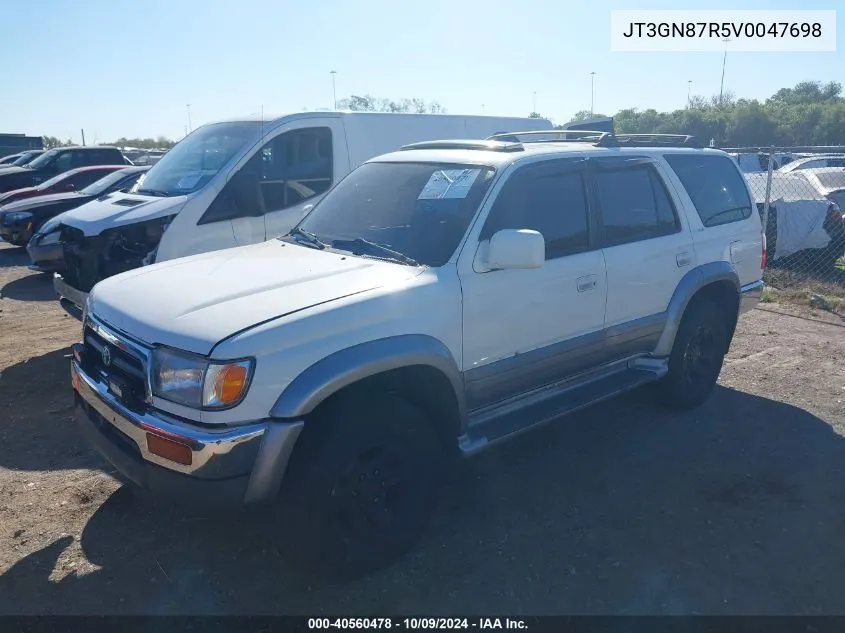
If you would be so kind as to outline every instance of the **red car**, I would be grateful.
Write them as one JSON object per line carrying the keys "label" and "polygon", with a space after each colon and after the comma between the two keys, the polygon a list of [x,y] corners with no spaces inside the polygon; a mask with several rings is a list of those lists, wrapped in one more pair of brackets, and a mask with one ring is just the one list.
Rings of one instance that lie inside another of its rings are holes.
{"label": "red car", "polygon": [[127,165],[101,165],[82,167],[64,172],[36,186],[17,189],[0,194],[0,207],[10,202],[42,195],[71,192],[80,190],[114,171],[125,168]]}

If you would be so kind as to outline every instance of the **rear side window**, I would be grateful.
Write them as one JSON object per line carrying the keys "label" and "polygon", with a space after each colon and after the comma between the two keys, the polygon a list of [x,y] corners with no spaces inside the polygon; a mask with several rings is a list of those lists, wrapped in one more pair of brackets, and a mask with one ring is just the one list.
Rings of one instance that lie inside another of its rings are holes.
{"label": "rear side window", "polygon": [[664,157],[677,175],[691,199],[704,226],[710,227],[744,220],[751,216],[752,206],[744,179],[729,158],[717,155],[669,154]]}
{"label": "rear side window", "polygon": [[604,241],[607,246],[611,246],[668,235],[679,231],[679,225],[672,202],[669,198],[664,185],[653,169],[647,165],[618,169],[603,169],[596,172],[597,195],[601,206],[604,230]]}

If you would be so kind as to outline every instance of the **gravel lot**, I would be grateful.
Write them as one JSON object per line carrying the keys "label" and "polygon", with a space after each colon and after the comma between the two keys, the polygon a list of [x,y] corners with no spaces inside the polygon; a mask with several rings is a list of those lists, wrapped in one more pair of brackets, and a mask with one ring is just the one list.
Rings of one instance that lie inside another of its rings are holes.
{"label": "gravel lot", "polygon": [[80,325],[57,307],[49,279],[27,271],[25,251],[3,244],[0,253],[0,613],[105,614],[399,614],[683,614],[845,614],[845,400],[845,321],[823,313],[800,313],[772,304],[743,318],[716,392],[702,408],[685,415],[670,414],[651,403],[646,392],[627,396],[532,433],[462,464],[428,536],[410,555],[385,571],[348,585],[323,585],[290,569],[277,550],[272,527],[241,511],[218,517],[181,515],[138,499],[109,475],[110,469],[78,436],[72,418],[67,346],[79,337]]}

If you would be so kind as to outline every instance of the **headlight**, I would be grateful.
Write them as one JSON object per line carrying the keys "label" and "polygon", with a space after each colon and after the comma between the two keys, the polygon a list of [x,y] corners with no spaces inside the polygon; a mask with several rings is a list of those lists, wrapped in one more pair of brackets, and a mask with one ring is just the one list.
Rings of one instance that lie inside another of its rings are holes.
{"label": "headlight", "polygon": [[23,222],[29,220],[33,217],[33,214],[29,212],[11,212],[6,214],[5,215],[5,220],[7,224],[10,224],[18,222]]}
{"label": "headlight", "polygon": [[155,395],[167,400],[190,407],[200,409],[223,409],[231,407],[240,402],[247,391],[255,362],[251,359],[226,362],[211,361],[200,356],[165,348],[159,348],[153,353],[152,390]]}
{"label": "headlight", "polygon": [[40,245],[47,245],[57,243],[60,241],[60,231],[56,231],[46,234],[40,241]]}
{"label": "headlight", "polygon": [[57,216],[44,222],[39,230],[39,234],[46,234],[51,232],[55,229],[58,229],[60,224],[60,220]]}

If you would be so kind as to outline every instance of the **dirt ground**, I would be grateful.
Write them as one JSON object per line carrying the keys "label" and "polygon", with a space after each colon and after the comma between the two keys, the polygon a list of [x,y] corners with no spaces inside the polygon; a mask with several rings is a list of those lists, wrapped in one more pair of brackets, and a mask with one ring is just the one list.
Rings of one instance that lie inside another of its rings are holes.
{"label": "dirt ground", "polygon": [[845,321],[824,313],[799,313],[771,303],[743,318],[716,392],[702,408],[684,415],[671,414],[652,404],[646,392],[626,396],[531,433],[462,464],[430,532],[411,554],[382,572],[350,584],[327,586],[292,570],[279,553],[272,527],[241,511],[217,518],[183,514],[143,502],[109,475],[110,469],[81,439],[72,421],[67,345],[79,338],[80,324],[60,311],[48,278],[27,271],[25,251],[0,244],[0,614],[468,614],[845,614],[845,495]]}

